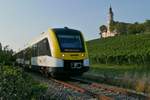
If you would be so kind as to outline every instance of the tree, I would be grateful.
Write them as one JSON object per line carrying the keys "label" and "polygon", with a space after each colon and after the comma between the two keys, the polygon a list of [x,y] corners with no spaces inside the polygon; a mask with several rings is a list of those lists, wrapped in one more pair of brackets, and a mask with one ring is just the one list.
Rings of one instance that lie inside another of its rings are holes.
{"label": "tree", "polygon": [[100,33],[99,34],[102,38],[102,33],[107,32],[107,27],[104,25],[103,25],[99,27]]}
{"label": "tree", "polygon": [[116,22],[115,21],[111,21],[110,24],[110,30],[111,32],[115,30],[117,28],[115,26]]}
{"label": "tree", "polygon": [[0,51],[2,51],[2,44],[0,42]]}
{"label": "tree", "polygon": [[137,33],[136,29],[136,25],[134,24],[130,24],[132,25],[128,25],[127,30],[128,30],[128,34],[136,34]]}
{"label": "tree", "polygon": [[[137,23],[139,22],[131,23],[126,23],[122,22],[114,21],[110,23],[110,31],[113,32],[115,31],[119,34],[135,34],[139,33],[150,32],[150,20],[147,20],[143,23]],[[102,25],[100,28],[101,32],[104,32],[105,31],[105,27],[108,28],[105,26]]]}
{"label": "tree", "polygon": [[139,33],[143,33],[145,30],[144,24],[137,24],[136,27],[136,32]]}
{"label": "tree", "polygon": [[100,33],[107,32],[107,27],[105,25],[101,25],[103,26],[100,26],[99,31],[100,29]]}
{"label": "tree", "polygon": [[118,34],[127,34],[127,24],[125,23],[121,23],[117,22],[115,26],[116,29]]}
{"label": "tree", "polygon": [[9,49],[9,45],[4,46],[4,48],[5,49],[1,50],[0,55],[0,63],[3,63],[8,65],[12,63],[13,62],[15,58],[14,59],[13,53],[14,53],[12,49]]}
{"label": "tree", "polygon": [[146,20],[144,23],[145,29],[146,32],[150,32],[150,20]]}

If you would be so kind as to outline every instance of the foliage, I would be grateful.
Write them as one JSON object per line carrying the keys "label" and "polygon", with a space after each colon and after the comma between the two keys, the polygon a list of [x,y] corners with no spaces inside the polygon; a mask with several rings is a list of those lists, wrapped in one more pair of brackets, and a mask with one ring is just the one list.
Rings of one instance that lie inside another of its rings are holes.
{"label": "foliage", "polygon": [[[119,34],[121,35],[132,34],[139,34],[145,32],[150,32],[150,20],[146,20],[145,22],[141,23],[136,22],[134,23],[126,23],[122,22],[114,21],[110,23],[110,31],[115,31]],[[100,29],[104,29],[102,28],[106,25],[103,25],[99,27],[103,27]]]}
{"label": "foliage", "polygon": [[150,32],[150,20],[146,20],[143,24],[144,24],[145,30],[146,32]]}
{"label": "foliage", "polygon": [[128,35],[118,36],[110,38],[106,38],[98,39],[90,41],[87,42],[89,54],[91,63],[111,64],[141,64],[145,65],[150,64],[150,34],[148,34],[144,33],[146,34],[132,35]]}
{"label": "foliage", "polygon": [[149,20],[147,20],[143,23],[140,23],[136,22],[133,24],[126,24],[127,28],[126,33],[131,34],[137,34],[145,32],[150,32],[150,26],[149,28],[150,22]]}
{"label": "foliage", "polygon": [[101,33],[106,32],[107,32],[107,27],[104,25],[102,25],[102,27],[101,25],[99,29]]}
{"label": "foliage", "polygon": [[31,77],[23,71],[21,69],[7,66],[0,66],[0,96],[1,100],[22,100],[26,99],[27,100],[36,99],[36,100],[41,98],[45,92],[47,88],[48,87],[42,84],[36,83],[38,82],[33,81]]}
{"label": "foliage", "polygon": [[11,65],[15,60],[15,56],[13,56],[13,52],[14,53],[12,49],[9,49],[9,46],[7,45],[3,47],[2,46],[1,42],[0,45],[0,63],[2,63],[6,65]]}

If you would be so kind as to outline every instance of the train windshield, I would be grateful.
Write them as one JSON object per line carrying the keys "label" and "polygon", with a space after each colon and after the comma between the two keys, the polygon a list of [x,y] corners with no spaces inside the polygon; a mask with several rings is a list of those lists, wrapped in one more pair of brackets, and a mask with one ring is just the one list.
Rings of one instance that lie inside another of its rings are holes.
{"label": "train windshield", "polygon": [[70,52],[68,51],[73,52],[83,52],[84,50],[83,39],[80,32],[79,31],[67,29],[68,30],[64,29],[58,29],[60,30],[55,30],[56,35],[59,42],[60,47],[62,52]]}

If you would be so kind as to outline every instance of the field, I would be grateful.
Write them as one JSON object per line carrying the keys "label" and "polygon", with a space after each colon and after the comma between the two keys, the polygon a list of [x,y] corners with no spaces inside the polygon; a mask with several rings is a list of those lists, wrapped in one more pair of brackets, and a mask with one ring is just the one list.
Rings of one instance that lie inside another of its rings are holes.
{"label": "field", "polygon": [[145,66],[131,65],[120,65],[104,64],[94,64],[92,65],[91,66],[91,70],[87,73],[84,74],[87,79],[91,79],[95,81],[103,83],[117,86],[125,88],[132,89],[138,92],[144,92],[150,94],[150,68],[144,67]]}
{"label": "field", "polygon": [[143,65],[148,64],[150,63],[150,34],[146,33],[145,34],[143,33],[144,34],[132,35],[126,35],[118,36],[110,38],[99,39],[93,40],[87,42],[89,54],[91,63],[94,64],[94,63],[107,64],[145,64]]}
{"label": "field", "polygon": [[150,93],[150,66],[149,68],[150,62],[150,34],[146,33],[145,34],[131,35],[118,36],[110,38],[103,39],[99,39],[93,40],[87,42],[89,54],[91,66],[91,69],[89,73],[97,75],[104,77],[107,81],[106,83],[107,83],[133,89],[137,91]]}
{"label": "field", "polygon": [[132,75],[132,76],[136,74],[140,75],[141,76],[145,74],[148,75],[150,74],[150,68],[146,66],[131,65],[118,65],[104,64],[95,64],[91,65],[92,67],[91,72],[94,73],[101,74],[109,76],[110,74],[110,76],[114,76],[115,78],[115,76],[119,77],[120,75],[120,77],[126,75],[124,74]]}

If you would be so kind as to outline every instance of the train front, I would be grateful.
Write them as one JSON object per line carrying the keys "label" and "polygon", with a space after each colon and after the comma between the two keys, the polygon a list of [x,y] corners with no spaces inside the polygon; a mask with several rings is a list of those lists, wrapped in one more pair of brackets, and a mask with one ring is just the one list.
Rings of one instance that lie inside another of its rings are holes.
{"label": "train front", "polygon": [[82,33],[80,31],[66,28],[55,28],[57,29],[52,29],[52,33],[51,36],[53,37],[52,42],[53,40],[52,46],[53,44],[52,54],[53,54],[52,56],[57,58],[58,60],[59,58],[59,62],[55,62],[60,64],[56,67],[53,67],[51,70],[51,72],[53,76],[62,75],[73,76],[77,76],[81,75],[85,72],[89,70],[89,60],[87,51],[86,44],[83,37]]}

